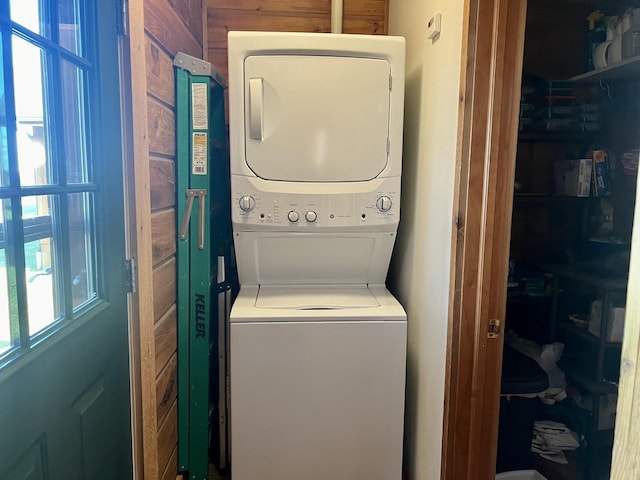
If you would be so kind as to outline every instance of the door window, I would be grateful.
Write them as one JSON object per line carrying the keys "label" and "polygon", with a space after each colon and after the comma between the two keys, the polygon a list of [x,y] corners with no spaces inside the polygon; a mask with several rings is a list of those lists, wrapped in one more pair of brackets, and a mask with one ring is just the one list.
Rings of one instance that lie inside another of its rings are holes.
{"label": "door window", "polygon": [[83,19],[88,18],[87,5],[83,0],[11,0],[0,3],[0,367],[50,337],[100,302],[98,245],[95,218],[95,193],[98,189],[93,177],[92,160],[92,120],[96,115],[92,94],[96,87],[96,69],[92,58],[90,29],[83,28]]}

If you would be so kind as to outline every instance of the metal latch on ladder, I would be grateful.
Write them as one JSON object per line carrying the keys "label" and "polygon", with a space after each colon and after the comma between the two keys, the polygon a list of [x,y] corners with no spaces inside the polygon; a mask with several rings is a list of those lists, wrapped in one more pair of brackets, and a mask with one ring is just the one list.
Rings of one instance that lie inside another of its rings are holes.
{"label": "metal latch on ladder", "polygon": [[186,191],[187,201],[185,210],[182,221],[179,237],[181,240],[185,240],[187,235],[187,231],[193,207],[194,198],[198,196],[198,206],[199,210],[198,215],[198,249],[203,250],[204,248],[206,211],[205,213],[205,199],[208,192],[204,189],[187,189]]}
{"label": "metal latch on ladder", "polygon": [[489,322],[489,327],[487,337],[490,339],[494,339],[498,337],[501,332],[501,324],[500,320],[496,319],[491,319]]}

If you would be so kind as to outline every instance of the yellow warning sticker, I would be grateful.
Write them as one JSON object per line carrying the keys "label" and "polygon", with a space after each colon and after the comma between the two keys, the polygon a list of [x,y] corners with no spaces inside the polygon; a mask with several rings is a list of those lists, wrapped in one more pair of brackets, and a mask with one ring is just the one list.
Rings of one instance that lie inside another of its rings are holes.
{"label": "yellow warning sticker", "polygon": [[208,149],[207,132],[193,132],[192,151],[192,175],[207,175],[207,165]]}

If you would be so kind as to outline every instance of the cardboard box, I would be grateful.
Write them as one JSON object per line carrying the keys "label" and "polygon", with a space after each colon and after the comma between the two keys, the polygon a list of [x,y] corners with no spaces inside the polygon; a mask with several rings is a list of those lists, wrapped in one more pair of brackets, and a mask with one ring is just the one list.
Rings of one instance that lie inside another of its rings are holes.
{"label": "cardboard box", "polygon": [[591,192],[591,182],[593,163],[593,158],[586,158],[582,159],[555,161],[554,169],[555,193],[559,195],[579,197],[589,197]]}
{"label": "cardboard box", "polygon": [[596,150],[592,152],[593,166],[593,172],[592,177],[593,181],[592,194],[594,196],[605,196],[610,195],[611,191],[609,165],[607,153],[603,150]]}

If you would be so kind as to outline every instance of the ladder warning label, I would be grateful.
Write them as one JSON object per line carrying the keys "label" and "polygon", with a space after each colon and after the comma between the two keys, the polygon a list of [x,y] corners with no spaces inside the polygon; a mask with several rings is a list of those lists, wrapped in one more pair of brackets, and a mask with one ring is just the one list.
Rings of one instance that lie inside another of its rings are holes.
{"label": "ladder warning label", "polygon": [[193,132],[192,151],[192,175],[207,175],[207,146],[208,142],[207,137],[207,133],[203,132]]}
{"label": "ladder warning label", "polygon": [[194,83],[192,86],[192,128],[195,130],[204,130],[208,129],[207,84],[203,83]]}

